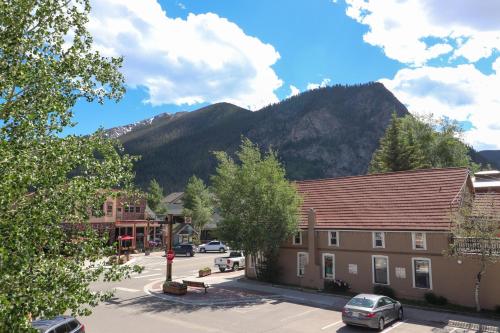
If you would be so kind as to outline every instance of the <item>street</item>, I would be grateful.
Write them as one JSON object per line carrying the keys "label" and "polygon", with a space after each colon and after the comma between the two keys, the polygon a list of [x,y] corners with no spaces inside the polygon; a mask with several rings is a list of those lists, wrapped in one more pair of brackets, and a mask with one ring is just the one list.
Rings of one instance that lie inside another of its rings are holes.
{"label": "street", "polygon": [[[187,296],[166,296],[159,291],[155,292],[154,286],[158,287],[165,278],[165,258],[158,253],[148,256],[135,256],[135,263],[145,266],[144,272],[122,282],[111,284],[97,284],[94,288],[103,289],[116,288],[116,294],[113,299],[96,307],[90,317],[79,318],[85,324],[87,333],[107,332],[111,333],[134,332],[320,332],[371,332],[367,329],[347,327],[341,322],[341,314],[334,303],[329,304],[329,296],[264,286],[260,284],[239,282],[238,279],[243,276],[243,271],[222,273],[214,272],[209,280],[211,287],[207,294],[190,288]],[[483,319],[407,308],[405,312],[405,320],[388,326],[383,332],[446,332],[450,333],[475,332],[500,332],[500,323]],[[192,258],[176,257],[173,266],[173,280],[195,275],[199,269],[207,266],[213,269],[213,259],[221,254],[197,254]]]}

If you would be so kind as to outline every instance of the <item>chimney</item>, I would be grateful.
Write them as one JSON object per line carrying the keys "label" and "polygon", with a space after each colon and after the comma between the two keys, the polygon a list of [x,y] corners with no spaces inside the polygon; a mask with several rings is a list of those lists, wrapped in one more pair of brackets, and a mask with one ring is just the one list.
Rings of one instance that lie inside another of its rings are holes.
{"label": "chimney", "polygon": [[309,265],[314,266],[316,265],[316,257],[315,253],[316,248],[315,243],[316,239],[315,238],[316,214],[315,210],[314,208],[310,208],[308,212],[308,245],[309,261]]}

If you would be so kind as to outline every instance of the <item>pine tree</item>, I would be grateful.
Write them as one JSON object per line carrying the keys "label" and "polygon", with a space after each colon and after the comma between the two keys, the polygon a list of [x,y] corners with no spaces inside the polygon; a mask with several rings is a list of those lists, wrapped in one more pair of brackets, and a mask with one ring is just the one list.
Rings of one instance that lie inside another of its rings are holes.
{"label": "pine tree", "polygon": [[392,115],[391,121],[385,133],[380,142],[380,148],[375,152],[369,167],[369,172],[372,173],[382,172],[399,171],[411,169],[411,166],[409,160],[410,148],[402,133],[401,121],[394,112]]}
{"label": "pine tree", "polygon": [[166,210],[164,206],[162,204],[162,200],[164,196],[164,191],[163,189],[156,180],[157,179],[152,179],[150,182],[148,189],[148,193],[147,200],[148,205],[154,212],[159,213],[164,213]]}

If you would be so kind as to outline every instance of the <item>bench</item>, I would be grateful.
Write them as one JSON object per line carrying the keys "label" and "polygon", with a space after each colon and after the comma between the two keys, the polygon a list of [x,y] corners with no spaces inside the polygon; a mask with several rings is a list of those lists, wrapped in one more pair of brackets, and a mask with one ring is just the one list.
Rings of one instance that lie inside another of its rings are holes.
{"label": "bench", "polygon": [[207,289],[210,287],[209,285],[204,283],[205,282],[195,281],[183,280],[183,283],[187,285],[188,287],[203,288],[205,289],[205,293],[207,293]]}

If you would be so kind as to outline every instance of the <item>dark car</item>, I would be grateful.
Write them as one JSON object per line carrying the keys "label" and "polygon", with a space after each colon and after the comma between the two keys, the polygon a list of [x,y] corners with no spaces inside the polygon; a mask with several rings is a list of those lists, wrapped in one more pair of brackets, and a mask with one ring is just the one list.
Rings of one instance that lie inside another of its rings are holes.
{"label": "dark car", "polygon": [[176,246],[173,249],[176,255],[177,254],[183,254],[190,257],[194,256],[195,250],[194,251],[194,246],[190,244],[180,244]]}
{"label": "dark car", "polygon": [[36,320],[32,322],[32,326],[36,329],[41,333],[85,333],[85,329],[84,325],[79,322],[76,318],[69,316],[59,316],[52,319],[42,319]]}
{"label": "dark car", "polygon": [[366,326],[364,327],[376,328],[382,331],[387,323],[397,320],[403,320],[403,308],[401,303],[388,297],[380,295],[364,294],[360,294],[351,299],[344,308],[342,312],[342,319],[345,324],[349,325]]}

